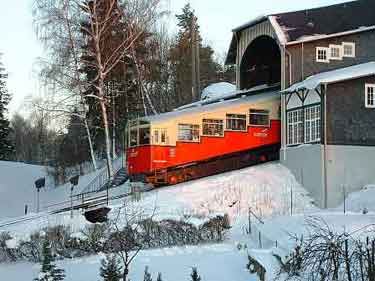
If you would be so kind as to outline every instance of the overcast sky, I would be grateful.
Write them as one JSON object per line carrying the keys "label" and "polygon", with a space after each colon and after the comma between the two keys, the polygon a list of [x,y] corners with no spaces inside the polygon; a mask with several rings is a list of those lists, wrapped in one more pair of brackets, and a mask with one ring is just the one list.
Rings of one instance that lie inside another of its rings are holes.
{"label": "overcast sky", "polygon": [[[35,71],[33,71],[33,66],[37,57],[43,57],[43,51],[36,39],[32,24],[32,16],[31,12],[33,0],[1,0],[0,17],[0,53],[4,54],[2,59],[9,74],[8,85],[9,90],[13,94],[13,98],[10,108],[12,112],[20,111],[24,99],[27,95],[38,94],[39,90]],[[219,55],[225,55],[231,38],[231,30],[235,27],[240,25],[260,15],[265,14],[303,9],[344,2],[349,0],[189,0],[168,0],[172,17],[177,13],[180,13],[182,7],[189,1],[196,12],[204,41],[210,43]],[[176,21],[171,17],[170,24],[172,30],[177,28],[175,26]]]}

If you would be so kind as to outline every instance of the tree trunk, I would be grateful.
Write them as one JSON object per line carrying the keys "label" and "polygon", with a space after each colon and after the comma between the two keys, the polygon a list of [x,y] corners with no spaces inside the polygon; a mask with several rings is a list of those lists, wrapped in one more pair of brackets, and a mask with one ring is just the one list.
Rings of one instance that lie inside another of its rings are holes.
{"label": "tree trunk", "polygon": [[86,130],[86,131],[88,138],[89,145],[91,158],[92,160],[93,165],[95,170],[97,170],[97,165],[94,151],[93,147],[93,143],[92,142],[90,130],[88,124],[86,116],[84,119],[84,123]]}
{"label": "tree trunk", "polygon": [[[109,178],[112,179],[114,175],[113,172],[112,160],[111,153],[111,143],[109,129],[107,111],[104,98],[101,98],[99,102],[101,107],[102,112],[102,116],[105,134],[106,148],[106,156]],[[103,89],[102,87],[99,87],[100,96],[103,97],[102,93]]]}

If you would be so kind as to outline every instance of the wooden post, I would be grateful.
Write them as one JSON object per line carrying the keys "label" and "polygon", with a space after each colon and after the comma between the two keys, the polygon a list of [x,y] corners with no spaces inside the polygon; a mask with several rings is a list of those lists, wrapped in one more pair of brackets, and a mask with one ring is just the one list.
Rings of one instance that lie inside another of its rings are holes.
{"label": "wooden post", "polygon": [[261,233],[259,230],[259,247],[262,248],[262,242],[261,237]]}

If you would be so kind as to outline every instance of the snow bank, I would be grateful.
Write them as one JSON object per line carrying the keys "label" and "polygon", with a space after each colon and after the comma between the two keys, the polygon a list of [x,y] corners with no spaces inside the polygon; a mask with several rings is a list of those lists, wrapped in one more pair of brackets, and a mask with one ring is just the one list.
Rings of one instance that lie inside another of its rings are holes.
{"label": "snow bank", "polygon": [[211,99],[215,99],[224,97],[236,91],[236,86],[230,83],[224,82],[218,82],[220,83],[215,83],[210,85],[203,90],[201,94],[201,100]]}

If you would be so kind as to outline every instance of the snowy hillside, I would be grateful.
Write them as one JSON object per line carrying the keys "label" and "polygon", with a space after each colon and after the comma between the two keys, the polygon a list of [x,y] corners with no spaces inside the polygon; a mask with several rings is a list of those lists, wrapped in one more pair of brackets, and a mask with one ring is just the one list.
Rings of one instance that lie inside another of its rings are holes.
{"label": "snowy hillside", "polygon": [[[128,199],[126,205],[130,204],[135,208],[141,208],[146,212],[153,212],[156,220],[168,219],[181,220],[200,226],[210,217],[219,214],[228,214],[232,227],[226,240],[221,244],[176,247],[157,250],[143,250],[131,269],[131,277],[135,280],[142,277],[145,264],[151,266],[150,270],[155,275],[159,270],[166,277],[162,280],[186,280],[192,266],[198,266],[199,270],[205,281],[232,281],[235,275],[237,281],[249,281],[250,275],[245,269],[247,258],[246,249],[238,250],[239,243],[258,248],[257,242],[244,231],[247,226],[249,208],[263,220],[274,218],[289,213],[290,199],[290,191],[293,191],[294,213],[313,212],[317,210],[312,204],[312,200],[287,169],[278,163],[269,163],[181,184],[175,186],[162,188],[141,194],[141,199],[138,203]],[[25,239],[33,232],[39,230],[44,227],[62,224],[70,226],[72,231],[78,234],[88,224],[78,210],[72,221],[68,213],[47,216],[43,216],[31,222],[3,227],[0,230],[9,232],[16,240]],[[75,272],[80,272],[80,267],[89,268],[82,277],[90,280],[96,278],[99,268],[101,255],[67,261],[61,261],[60,265],[67,269],[67,281],[74,281]],[[15,280],[21,276],[35,276],[40,266],[33,264],[21,263],[10,265],[0,265],[0,274],[11,280]],[[117,210],[124,204],[123,199],[111,202],[112,211],[111,216],[117,216]],[[115,190],[111,190],[111,194],[124,192],[128,189],[126,184]]]}
{"label": "snowy hillside", "polygon": [[[27,203],[29,213],[36,212],[37,206],[37,194],[34,182],[41,177],[46,177],[46,168],[42,166],[31,165],[17,162],[0,161],[0,221],[6,218],[18,217],[24,215],[24,208]],[[46,184],[46,188],[42,189],[40,193],[40,204],[41,210],[45,210],[49,206],[69,199],[70,193],[70,186],[68,184],[54,188],[47,176]],[[96,173],[93,173],[80,177],[79,184],[74,192],[78,192],[83,188],[95,177]]]}

